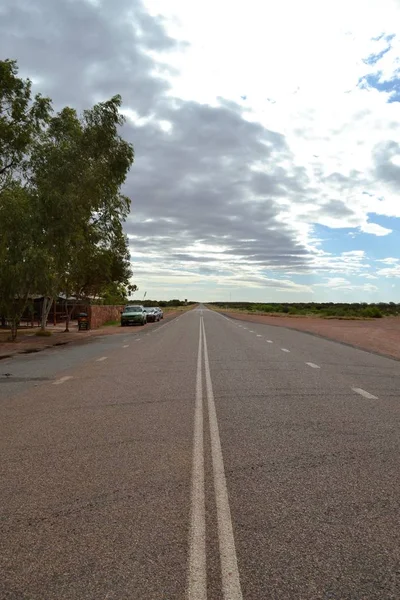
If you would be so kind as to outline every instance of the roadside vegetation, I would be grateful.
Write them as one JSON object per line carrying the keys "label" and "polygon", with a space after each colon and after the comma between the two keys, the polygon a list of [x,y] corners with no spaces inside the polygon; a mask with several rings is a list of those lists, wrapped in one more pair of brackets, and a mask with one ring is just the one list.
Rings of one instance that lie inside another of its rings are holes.
{"label": "roadside vegetation", "polygon": [[32,98],[31,81],[19,78],[16,60],[0,60],[0,315],[3,326],[7,321],[11,330],[11,338],[15,340],[19,322],[33,297],[44,297],[41,318],[41,330],[45,331],[48,314],[55,298],[65,298],[66,330],[71,312],[69,298],[116,304],[124,303],[136,287],[129,284],[132,275],[127,239],[123,232],[123,224],[129,212],[130,200],[121,193],[121,187],[134,160],[134,148],[119,135],[125,119],[120,113],[121,97],[117,95],[78,114],[74,108],[65,107],[57,113],[53,109],[51,99],[38,95]]}
{"label": "roadside vegetation", "polygon": [[157,306],[164,309],[171,309],[175,310],[180,307],[183,308],[187,307],[191,307],[198,302],[193,301],[189,301],[185,302],[178,299],[174,299],[167,301],[162,300],[158,301],[145,299],[141,301],[140,300],[130,301],[129,304],[140,304],[144,306]]}
{"label": "roadside vegetation", "polygon": [[240,303],[234,302],[212,302],[208,304],[211,308],[234,311],[244,312],[250,314],[266,314],[272,316],[306,316],[325,318],[354,319],[379,318],[400,315],[400,305],[393,302],[387,303],[375,303],[371,304],[365,303],[267,303],[269,304],[245,302]]}

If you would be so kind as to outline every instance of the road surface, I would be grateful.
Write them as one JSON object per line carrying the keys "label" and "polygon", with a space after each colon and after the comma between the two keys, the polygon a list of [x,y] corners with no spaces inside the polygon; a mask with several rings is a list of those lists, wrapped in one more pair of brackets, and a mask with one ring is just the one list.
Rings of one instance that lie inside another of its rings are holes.
{"label": "road surface", "polygon": [[17,600],[246,599],[398,600],[400,596],[399,472],[400,363],[299,332],[226,318],[200,307],[165,323],[150,325],[143,330],[128,329],[123,334],[96,339],[84,346],[71,346],[0,362],[0,598]]}

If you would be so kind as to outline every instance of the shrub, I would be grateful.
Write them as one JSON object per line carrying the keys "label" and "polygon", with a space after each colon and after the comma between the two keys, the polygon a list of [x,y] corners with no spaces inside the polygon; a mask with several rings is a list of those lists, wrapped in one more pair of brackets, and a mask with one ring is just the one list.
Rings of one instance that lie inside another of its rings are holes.
{"label": "shrub", "polygon": [[372,318],[382,318],[382,313],[378,307],[374,306],[369,306],[371,307],[364,308],[361,312],[361,313],[363,317]]}

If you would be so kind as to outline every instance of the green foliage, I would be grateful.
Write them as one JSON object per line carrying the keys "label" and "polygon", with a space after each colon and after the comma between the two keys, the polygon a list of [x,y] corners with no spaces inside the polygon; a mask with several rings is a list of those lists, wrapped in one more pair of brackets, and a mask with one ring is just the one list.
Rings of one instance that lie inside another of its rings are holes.
{"label": "green foliage", "polygon": [[39,95],[32,100],[31,93],[31,81],[18,78],[18,70],[16,61],[12,60],[0,61],[0,178],[0,190],[6,185],[15,173],[21,176],[25,157],[33,141],[49,118],[51,110],[50,100]]}
{"label": "green foliage", "polygon": [[316,316],[328,318],[356,319],[357,318],[380,318],[386,316],[396,316],[400,314],[400,305],[393,302],[372,304],[362,303],[292,303],[283,305],[278,303],[265,304],[245,302],[239,303],[213,302],[208,304],[224,309],[242,310],[248,312],[256,312],[264,314],[274,314],[308,316]]}
{"label": "green foliage", "polygon": [[29,193],[17,183],[12,182],[0,192],[0,314],[6,316],[11,322],[11,335],[14,340],[17,334],[17,326],[28,302],[29,295],[33,293],[43,279],[41,269],[44,262],[44,256],[35,249],[36,230],[33,226],[34,218],[32,199]]}
{"label": "green foliage", "polygon": [[123,223],[129,213],[130,200],[119,191],[134,160],[134,148],[120,136],[120,131],[125,119],[120,115],[121,99],[118,95],[87,110],[80,117],[73,108],[66,107],[56,114],[51,116],[50,100],[39,96],[31,99],[31,81],[19,79],[16,61],[0,61],[0,313],[17,323],[30,295],[43,295],[45,299],[42,317],[43,330],[52,299],[61,294],[67,297],[101,299],[115,303],[123,303],[136,288],[129,282],[132,275],[127,237],[123,234]]}
{"label": "green foliage", "polygon": [[380,318],[384,317],[380,309],[376,306],[371,306],[366,308],[365,308],[360,312],[362,312],[362,316],[369,318]]}

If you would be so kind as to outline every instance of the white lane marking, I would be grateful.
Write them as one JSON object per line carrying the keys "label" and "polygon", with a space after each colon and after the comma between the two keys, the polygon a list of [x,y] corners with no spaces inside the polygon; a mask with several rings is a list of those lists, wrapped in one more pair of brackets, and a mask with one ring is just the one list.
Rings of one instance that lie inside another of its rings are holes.
{"label": "white lane marking", "polygon": [[257,337],[262,337],[262,335],[261,334],[257,334],[256,338]]}
{"label": "white lane marking", "polygon": [[368,399],[377,400],[378,398],[378,397],[373,395],[366,391],[360,388],[351,388],[352,390],[353,391]]}
{"label": "white lane marking", "polygon": [[254,331],[253,330],[249,330],[249,332],[254,333]]}
{"label": "white lane marking", "polygon": [[285,348],[281,348],[282,351],[288,353],[291,351]]}
{"label": "white lane marking", "polygon": [[202,366],[202,322],[203,318],[201,315],[200,322],[197,368],[193,447],[192,468],[191,518],[189,549],[188,588],[188,598],[195,600],[206,600],[207,596],[205,520],[204,462],[203,421]]}
{"label": "white lane marking", "polygon": [[271,344],[274,342],[271,340],[266,340],[268,344],[269,343]]}
{"label": "white lane marking", "polygon": [[140,341],[141,338],[138,338],[134,341]]}
{"label": "white lane marking", "polygon": [[68,380],[72,379],[72,376],[64,376],[59,379],[53,382],[54,385],[58,385],[63,383]]}
{"label": "white lane marking", "polygon": [[125,344],[127,345],[123,345],[123,348],[128,348],[129,346],[129,344]]}
{"label": "white lane marking", "polygon": [[320,367],[320,366],[314,363],[310,362],[306,362],[306,364],[312,368],[317,369],[321,368]]}
{"label": "white lane marking", "polygon": [[108,358],[105,356],[103,357],[99,357],[101,358],[96,359],[96,362],[101,362],[106,360]]}
{"label": "white lane marking", "polygon": [[212,461],[213,467],[215,499],[216,501],[221,569],[223,600],[242,600],[242,596],[233,531],[225,473],[217,417],[210,371],[206,336],[204,322],[202,323],[204,350],[204,359],[209,420]]}

